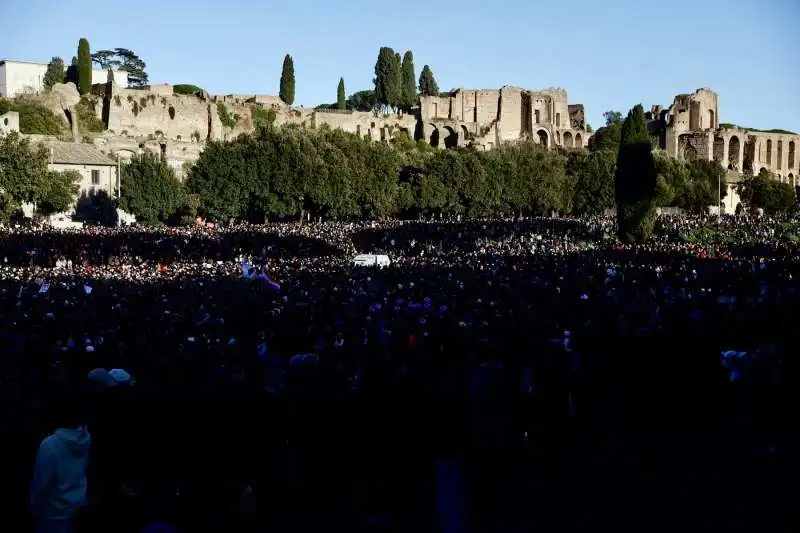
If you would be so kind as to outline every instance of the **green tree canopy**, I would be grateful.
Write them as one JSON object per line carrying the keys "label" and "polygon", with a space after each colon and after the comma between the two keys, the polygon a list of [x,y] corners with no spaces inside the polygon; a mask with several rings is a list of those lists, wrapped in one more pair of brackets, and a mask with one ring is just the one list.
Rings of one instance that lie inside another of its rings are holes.
{"label": "green tree canopy", "polygon": [[59,57],[53,57],[48,64],[47,69],[43,78],[43,86],[47,89],[51,89],[56,83],[64,83],[66,76],[66,68],[63,59]]}
{"label": "green tree canopy", "polygon": [[338,109],[343,110],[347,109],[346,102],[345,87],[343,78],[340,78],[339,83],[337,89],[337,105]]}
{"label": "green tree canopy", "polygon": [[797,199],[794,188],[789,184],[780,182],[773,174],[763,168],[758,175],[747,178],[739,185],[739,193],[742,200],[751,210],[762,209],[768,213],[786,211],[796,206]]}
{"label": "green tree canopy", "polygon": [[437,96],[440,92],[432,71],[429,65],[424,65],[423,69],[420,75],[419,82],[419,91],[422,96]]}
{"label": "green tree canopy", "polygon": [[127,72],[128,76],[128,86],[134,88],[143,88],[149,84],[149,78],[146,72],[146,63],[131,50],[124,48],[116,48],[112,50],[101,50],[91,54],[92,62],[97,64],[103,69],[117,70]]}
{"label": "green tree canopy", "polygon": [[147,224],[151,224],[159,222],[167,222],[171,216],[175,215],[184,202],[184,192],[183,185],[176,177],[172,168],[165,163],[155,154],[150,151],[140,155],[134,155],[130,161],[121,166],[121,190],[120,207],[124,210],[135,215],[138,221]]}
{"label": "green tree canopy", "polygon": [[400,99],[401,89],[399,81],[403,78],[400,71],[401,66],[397,56],[391,47],[381,47],[378,56],[375,66],[375,96],[377,104],[381,106],[385,109],[396,107]]}
{"label": "green tree canopy", "polygon": [[286,55],[283,62],[282,71],[280,79],[280,83],[279,96],[283,102],[289,105],[294,104],[295,94],[295,73],[293,60],[291,55],[287,54]]}
{"label": "green tree canopy", "polygon": [[92,59],[89,42],[86,38],[81,38],[79,42],[77,60],[78,84],[78,88],[81,95],[87,94],[90,92],[92,83]]}
{"label": "green tree canopy", "polygon": [[639,242],[647,239],[651,235],[655,218],[657,175],[643,109],[640,104],[631,109],[622,125],[620,145],[617,160],[615,179],[615,193],[619,238],[625,242]]}
{"label": "green tree canopy", "polygon": [[411,51],[406,51],[403,57],[401,70],[402,72],[402,106],[404,110],[408,111],[417,103],[417,90],[416,86],[417,80],[415,72],[413,54]]}
{"label": "green tree canopy", "polygon": [[74,172],[52,172],[48,170],[49,152],[43,145],[33,143],[15,132],[0,137],[0,198],[0,213],[8,215],[23,203],[34,203],[37,207],[37,212],[44,215],[67,210],[74,203],[78,190],[78,182],[80,175]]}

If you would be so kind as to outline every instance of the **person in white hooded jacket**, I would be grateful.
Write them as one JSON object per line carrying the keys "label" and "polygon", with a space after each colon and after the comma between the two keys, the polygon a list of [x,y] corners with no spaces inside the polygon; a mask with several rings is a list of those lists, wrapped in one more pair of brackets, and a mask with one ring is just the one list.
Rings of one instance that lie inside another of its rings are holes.
{"label": "person in white hooded jacket", "polygon": [[59,406],[61,417],[54,433],[43,440],[39,448],[35,463],[30,495],[30,508],[36,524],[36,533],[70,533],[73,529],[75,518],[79,509],[87,504],[87,474],[89,453],[91,438],[87,428],[83,424],[76,403],[68,401]]}

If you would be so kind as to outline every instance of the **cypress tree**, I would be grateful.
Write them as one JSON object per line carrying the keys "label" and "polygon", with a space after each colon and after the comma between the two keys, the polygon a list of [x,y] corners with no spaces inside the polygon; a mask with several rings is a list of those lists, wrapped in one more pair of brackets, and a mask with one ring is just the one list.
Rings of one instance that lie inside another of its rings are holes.
{"label": "cypress tree", "polygon": [[640,242],[647,239],[652,233],[655,216],[655,204],[657,173],[652,153],[649,135],[642,105],[636,105],[629,112],[623,123],[615,177],[615,192],[619,238],[625,242]]}
{"label": "cypress tree", "polygon": [[394,101],[392,107],[399,109],[403,108],[404,100],[403,96],[402,73],[402,58],[399,53],[395,53],[392,65],[392,71],[393,81],[392,85],[393,89],[393,97]]}
{"label": "cypress tree", "polygon": [[402,65],[402,92],[403,108],[407,111],[416,104],[417,95],[415,69],[414,70],[413,55],[411,51],[406,51],[403,58]]}
{"label": "cypress tree", "polygon": [[65,83],[72,83],[78,86],[78,64],[77,57],[73,56],[71,64],[66,71]]}
{"label": "cypress tree", "polygon": [[89,42],[86,38],[81,38],[79,42],[77,59],[78,61],[78,88],[81,95],[87,94],[90,92],[92,83],[92,61]]}
{"label": "cypress tree", "polygon": [[340,78],[337,90],[337,105],[338,109],[342,110],[346,110],[346,102],[345,87],[343,78]]}
{"label": "cypress tree", "polygon": [[395,105],[397,101],[397,76],[395,67],[397,60],[394,51],[389,47],[381,47],[378,56],[375,67],[375,79],[374,77],[376,102],[385,108],[387,108]]}
{"label": "cypress tree", "polygon": [[291,55],[287,54],[284,59],[282,68],[282,72],[280,80],[280,87],[279,96],[282,101],[289,105],[293,104],[295,96],[295,76],[293,60]]}
{"label": "cypress tree", "polygon": [[419,81],[419,91],[424,96],[435,96],[439,94],[439,89],[429,65],[424,65]]}

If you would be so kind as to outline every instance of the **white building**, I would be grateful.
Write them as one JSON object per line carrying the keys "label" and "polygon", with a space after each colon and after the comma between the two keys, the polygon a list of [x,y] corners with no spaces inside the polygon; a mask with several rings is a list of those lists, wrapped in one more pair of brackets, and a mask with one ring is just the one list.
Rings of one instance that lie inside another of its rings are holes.
{"label": "white building", "polygon": [[[0,60],[0,96],[9,98],[27,93],[39,93],[43,88],[43,81],[47,68],[47,64],[12,60]],[[92,84],[107,83],[107,70],[98,69],[92,71]],[[124,88],[128,87],[128,73],[124,71],[114,71],[114,80],[117,85]]]}
{"label": "white building", "polygon": [[44,145],[50,152],[49,170],[64,171],[70,170],[78,172],[81,176],[79,184],[79,197],[87,197],[91,198],[102,192],[114,197],[118,186],[117,179],[118,163],[102,152],[94,145],[83,143],[55,142],[45,142]]}

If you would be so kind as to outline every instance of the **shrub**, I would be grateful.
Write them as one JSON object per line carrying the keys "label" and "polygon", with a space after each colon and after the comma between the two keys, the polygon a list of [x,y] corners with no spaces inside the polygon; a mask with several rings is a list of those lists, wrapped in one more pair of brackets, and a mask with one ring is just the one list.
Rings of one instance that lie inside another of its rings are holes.
{"label": "shrub", "polygon": [[174,119],[175,117],[176,112],[174,107],[172,106],[171,105],[168,109],[168,113],[170,117],[170,119]]}
{"label": "shrub", "polygon": [[173,94],[180,95],[194,95],[198,93],[203,91],[203,89],[195,85],[189,84],[178,84],[173,86]]}
{"label": "shrub", "polygon": [[236,120],[230,115],[226,106],[222,102],[218,102],[217,105],[218,116],[221,122],[224,127],[233,128],[237,125]]}
{"label": "shrub", "polygon": [[76,107],[78,119],[78,125],[80,130],[86,132],[99,133],[105,130],[105,125],[103,121],[96,116],[93,101],[89,98],[83,96]]}
{"label": "shrub", "polygon": [[271,108],[251,107],[251,114],[252,120],[254,128],[263,127],[273,124],[276,119],[276,112]]}
{"label": "shrub", "polygon": [[143,97],[142,96],[139,100],[139,105],[141,109],[143,109],[147,107],[147,98]]}
{"label": "shrub", "polygon": [[23,97],[12,100],[0,98],[0,115],[12,110],[19,113],[19,118],[20,132],[26,134],[34,134],[58,136],[67,133],[67,125],[66,121],[45,107],[38,101],[28,98]]}
{"label": "shrub", "polygon": [[133,104],[132,111],[135,117],[138,117],[140,110],[138,102],[134,101]]}

